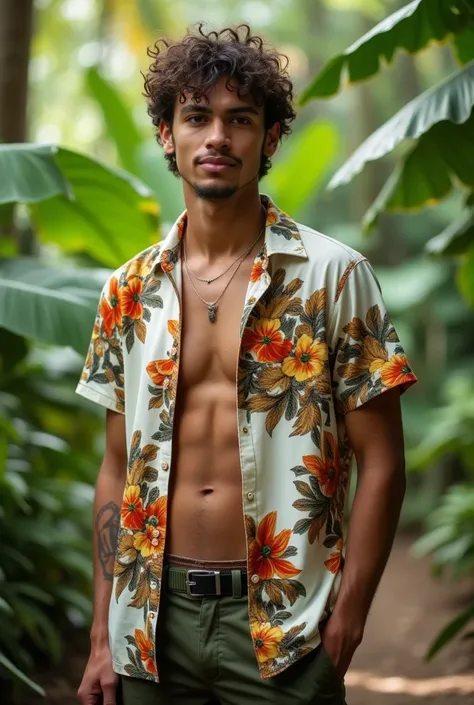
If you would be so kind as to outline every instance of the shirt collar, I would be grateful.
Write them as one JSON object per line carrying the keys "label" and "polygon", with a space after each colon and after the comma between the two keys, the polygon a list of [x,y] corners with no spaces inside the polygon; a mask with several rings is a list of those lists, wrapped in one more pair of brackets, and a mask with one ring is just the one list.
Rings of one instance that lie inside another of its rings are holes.
{"label": "shirt collar", "polygon": [[[308,256],[302,240],[298,226],[294,220],[276,206],[268,196],[261,194],[262,204],[266,210],[265,240],[263,254],[267,258],[275,254],[286,254],[298,257],[307,258]],[[185,230],[187,219],[186,210],[177,220],[159,246],[159,250],[156,255],[155,265],[160,263],[163,271],[168,272],[172,271],[180,259],[180,251],[179,244]]]}

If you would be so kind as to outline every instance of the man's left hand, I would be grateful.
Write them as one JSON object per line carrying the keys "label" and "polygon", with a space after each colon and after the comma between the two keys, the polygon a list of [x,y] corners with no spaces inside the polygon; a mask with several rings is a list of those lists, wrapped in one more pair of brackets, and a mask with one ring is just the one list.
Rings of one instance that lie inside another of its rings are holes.
{"label": "man's left hand", "polygon": [[332,662],[337,673],[343,679],[349,667],[355,652],[362,640],[363,630],[359,627],[350,624],[349,620],[339,618],[336,614],[333,614],[328,621],[322,630],[321,637],[323,646]]}

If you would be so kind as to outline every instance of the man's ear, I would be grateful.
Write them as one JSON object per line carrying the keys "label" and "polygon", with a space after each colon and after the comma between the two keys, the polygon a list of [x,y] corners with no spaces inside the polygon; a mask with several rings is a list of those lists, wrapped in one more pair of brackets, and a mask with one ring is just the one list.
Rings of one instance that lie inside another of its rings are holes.
{"label": "man's ear", "polygon": [[268,129],[266,135],[264,143],[263,150],[264,155],[270,158],[275,154],[277,148],[281,130],[280,129],[280,123],[275,123],[272,127]]}
{"label": "man's ear", "polygon": [[160,138],[163,146],[164,152],[169,155],[174,154],[175,150],[172,129],[165,121],[161,120],[159,127]]}

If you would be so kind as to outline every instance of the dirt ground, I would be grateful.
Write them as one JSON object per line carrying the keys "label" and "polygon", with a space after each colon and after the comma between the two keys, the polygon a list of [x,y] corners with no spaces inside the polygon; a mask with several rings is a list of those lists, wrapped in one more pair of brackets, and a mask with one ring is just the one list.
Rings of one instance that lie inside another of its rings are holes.
{"label": "dirt ground", "polygon": [[[423,654],[440,628],[455,615],[458,608],[466,603],[474,588],[472,584],[456,585],[434,580],[429,575],[428,561],[415,560],[408,552],[413,539],[400,535],[397,540],[370,615],[363,643],[358,650],[346,679],[348,705],[474,705],[474,641],[457,641],[448,646],[428,664],[423,661]],[[77,705],[75,694],[87,655],[87,641],[82,634],[76,640],[72,634],[68,643],[74,644],[64,662],[55,672],[42,674],[37,679],[48,692],[46,700],[25,695],[20,705]]]}

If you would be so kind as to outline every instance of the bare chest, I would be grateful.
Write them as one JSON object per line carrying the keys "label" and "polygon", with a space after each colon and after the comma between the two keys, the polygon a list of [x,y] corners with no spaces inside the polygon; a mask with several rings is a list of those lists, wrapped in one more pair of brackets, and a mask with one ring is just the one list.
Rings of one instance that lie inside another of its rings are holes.
{"label": "bare chest", "polygon": [[[189,388],[207,381],[213,382],[226,381],[235,384],[237,359],[240,343],[240,327],[246,296],[252,263],[242,265],[218,303],[214,323],[209,320],[208,306],[198,297],[184,269],[182,280],[182,324],[180,386]],[[205,302],[214,302],[221,294],[230,277],[226,276],[210,284],[193,280],[194,287]]]}

